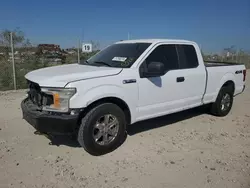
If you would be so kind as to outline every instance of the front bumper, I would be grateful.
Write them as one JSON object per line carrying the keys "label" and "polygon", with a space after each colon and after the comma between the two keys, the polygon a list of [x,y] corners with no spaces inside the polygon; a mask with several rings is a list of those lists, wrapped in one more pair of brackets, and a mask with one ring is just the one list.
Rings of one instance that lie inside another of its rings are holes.
{"label": "front bumper", "polygon": [[43,111],[39,111],[37,107],[31,101],[27,99],[24,99],[21,103],[21,107],[23,115],[23,118],[37,130],[40,132],[44,133],[59,134],[69,134],[74,133],[76,129],[79,116],[79,114],[72,115],[68,114],[63,114],[57,113],[51,114],[48,112]]}

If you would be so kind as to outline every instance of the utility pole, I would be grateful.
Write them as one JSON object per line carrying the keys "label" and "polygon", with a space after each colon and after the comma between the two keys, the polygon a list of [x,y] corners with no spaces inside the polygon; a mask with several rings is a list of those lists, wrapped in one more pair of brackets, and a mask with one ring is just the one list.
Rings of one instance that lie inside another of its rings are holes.
{"label": "utility pole", "polygon": [[80,39],[78,42],[78,64],[80,64]]}
{"label": "utility pole", "polygon": [[236,53],[236,63],[238,63],[239,50],[239,48],[237,46]]}
{"label": "utility pole", "polygon": [[16,87],[16,74],[15,69],[14,54],[13,39],[13,35],[12,37],[13,33],[11,31],[10,34],[10,39],[11,51],[12,55],[11,53],[12,59],[12,64],[13,72],[13,76],[14,90],[18,89]]}
{"label": "utility pole", "polygon": [[80,39],[78,41],[78,64],[80,64],[80,55],[81,43],[83,42],[84,38],[84,31],[83,28],[81,32],[82,36],[80,36]]}

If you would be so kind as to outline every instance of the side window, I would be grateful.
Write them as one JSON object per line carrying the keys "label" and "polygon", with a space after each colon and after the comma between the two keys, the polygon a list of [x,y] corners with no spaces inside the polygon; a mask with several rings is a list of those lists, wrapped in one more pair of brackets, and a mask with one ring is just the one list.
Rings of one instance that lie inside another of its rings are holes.
{"label": "side window", "polygon": [[178,69],[179,67],[178,62],[178,58],[176,49],[175,45],[161,45],[157,47],[156,47],[146,59],[146,64],[148,65],[149,62],[160,62],[164,63],[165,69],[166,71],[171,70]]}
{"label": "side window", "polygon": [[178,56],[179,58],[180,67],[181,69],[194,68],[198,66],[198,60],[197,55],[195,49],[192,45],[177,45]]}

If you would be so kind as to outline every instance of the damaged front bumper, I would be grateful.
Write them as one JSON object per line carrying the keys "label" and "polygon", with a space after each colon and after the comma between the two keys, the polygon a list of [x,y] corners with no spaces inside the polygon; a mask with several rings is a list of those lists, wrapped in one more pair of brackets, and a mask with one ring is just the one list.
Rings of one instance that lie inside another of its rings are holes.
{"label": "damaged front bumper", "polygon": [[78,110],[73,112],[78,112],[73,114],[67,113],[52,113],[44,111],[42,111],[34,104],[27,98],[28,99],[24,99],[21,103],[21,106],[23,117],[26,121],[30,124],[38,131],[43,133],[60,134],[71,134],[75,132],[78,124],[80,110]]}

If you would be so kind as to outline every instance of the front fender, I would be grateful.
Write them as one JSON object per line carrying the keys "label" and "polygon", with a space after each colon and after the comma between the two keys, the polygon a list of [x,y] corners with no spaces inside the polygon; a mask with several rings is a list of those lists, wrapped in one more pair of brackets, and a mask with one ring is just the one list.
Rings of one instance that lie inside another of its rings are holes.
{"label": "front fender", "polygon": [[70,107],[73,108],[82,108],[86,107],[90,104],[100,99],[107,97],[116,97],[122,99],[123,101],[125,97],[123,93],[124,93],[122,88],[118,86],[112,85],[101,85],[103,86],[99,86],[93,87],[85,91],[80,92],[73,96],[70,101]]}
{"label": "front fender", "polygon": [[83,103],[87,106],[96,101],[103,98],[110,97],[114,97],[124,100],[122,101],[126,101],[125,96],[123,90],[123,88],[117,86],[111,85],[104,85],[106,86],[101,86],[94,88],[93,88],[87,92],[84,96],[84,98]]}
{"label": "front fender", "polygon": [[134,119],[136,114],[136,106],[137,94],[129,91],[122,87],[120,87],[116,85],[103,85],[99,86],[93,87],[83,92],[83,91],[78,93],[71,98],[70,103],[70,108],[84,108],[88,106],[92,103],[98,100],[109,97],[114,97],[122,100],[126,103],[129,108],[131,115],[131,119],[132,123]]}

